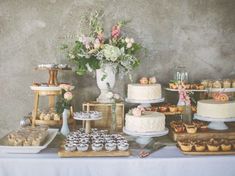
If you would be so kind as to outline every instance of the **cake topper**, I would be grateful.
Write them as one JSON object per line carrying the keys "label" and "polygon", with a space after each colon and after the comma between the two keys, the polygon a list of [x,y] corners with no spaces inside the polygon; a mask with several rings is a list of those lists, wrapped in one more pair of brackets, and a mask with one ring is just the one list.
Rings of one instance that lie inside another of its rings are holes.
{"label": "cake topper", "polygon": [[140,80],[140,84],[155,84],[157,82],[156,77],[152,76],[154,77],[146,78],[148,77],[142,77]]}

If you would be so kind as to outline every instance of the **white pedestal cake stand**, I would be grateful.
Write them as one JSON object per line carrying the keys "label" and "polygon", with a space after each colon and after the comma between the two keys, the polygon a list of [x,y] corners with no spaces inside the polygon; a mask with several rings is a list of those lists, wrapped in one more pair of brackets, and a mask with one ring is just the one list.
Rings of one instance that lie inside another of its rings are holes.
{"label": "white pedestal cake stand", "polygon": [[166,128],[162,131],[156,132],[140,133],[128,131],[124,126],[123,131],[123,132],[131,136],[137,137],[136,140],[137,143],[139,144],[143,144],[145,145],[149,143],[152,139],[152,137],[158,137],[163,136],[169,133],[167,132],[169,131],[168,128]]}
{"label": "white pedestal cake stand", "polygon": [[95,118],[81,118],[77,116],[74,115],[74,119],[76,120],[85,121],[85,133],[90,133],[91,129],[91,121],[98,120],[102,119],[102,116]]}
{"label": "white pedestal cake stand", "polygon": [[194,114],[194,119],[196,119],[204,121],[210,122],[208,126],[208,128],[218,130],[227,130],[228,128],[228,126],[223,122],[230,122],[235,121],[235,117],[231,118],[216,118],[216,119],[214,118],[201,116],[196,114]]}
{"label": "white pedestal cake stand", "polygon": [[126,98],[125,101],[129,103],[140,103],[141,106],[146,107],[151,107],[151,103],[159,103],[164,102],[165,99],[163,98],[156,99],[150,100],[135,100]]}

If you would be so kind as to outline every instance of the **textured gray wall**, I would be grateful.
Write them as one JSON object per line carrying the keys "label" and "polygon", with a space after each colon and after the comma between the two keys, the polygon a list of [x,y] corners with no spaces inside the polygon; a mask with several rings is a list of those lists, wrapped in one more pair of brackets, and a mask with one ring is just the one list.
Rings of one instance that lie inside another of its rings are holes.
{"label": "textured gray wall", "polygon": [[[80,32],[85,29],[80,22],[81,17],[93,10],[104,10],[105,16],[104,20],[106,31],[117,21],[121,19],[132,20],[130,24],[126,27],[124,32],[135,38],[139,42],[143,44],[148,50],[148,55],[141,59],[141,66],[133,74],[135,80],[144,75],[148,76],[155,75],[161,83],[167,83],[172,77],[172,70],[175,65],[183,64],[188,68],[191,80],[197,80],[205,78],[235,78],[235,0],[65,0],[0,0],[0,79],[1,85],[0,108],[0,136],[8,131],[17,127],[21,117],[31,111],[33,107],[33,95],[29,88],[33,81],[45,81],[47,77],[47,73],[33,71],[33,67],[40,63],[51,62],[59,62],[68,63],[59,49],[61,44],[75,39]],[[95,80],[90,74],[80,78],[73,73],[64,73],[60,78],[76,85],[76,108],[79,109],[82,101],[94,99],[98,94]],[[115,90],[123,94],[125,93],[125,87],[129,80],[117,81]]]}

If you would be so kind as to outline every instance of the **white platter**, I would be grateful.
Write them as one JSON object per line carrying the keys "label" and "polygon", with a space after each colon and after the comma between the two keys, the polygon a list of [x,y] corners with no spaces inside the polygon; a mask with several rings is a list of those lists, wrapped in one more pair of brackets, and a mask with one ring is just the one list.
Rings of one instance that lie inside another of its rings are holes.
{"label": "white platter", "polygon": [[5,145],[4,142],[6,140],[6,136],[1,139],[0,140],[0,152],[5,153],[22,153],[29,154],[38,153],[42,150],[46,148],[52,141],[56,136],[58,131],[58,129],[48,129],[48,135],[46,139],[46,140],[42,146],[13,146]]}
{"label": "white platter", "polygon": [[38,91],[59,91],[62,89],[58,86],[50,86],[48,87],[44,86],[46,87],[40,86],[30,86],[31,90]]}
{"label": "white platter", "polygon": [[76,120],[81,120],[85,121],[94,120],[98,120],[102,119],[102,116],[101,116],[97,118],[83,118],[75,117],[76,116],[72,117]]}

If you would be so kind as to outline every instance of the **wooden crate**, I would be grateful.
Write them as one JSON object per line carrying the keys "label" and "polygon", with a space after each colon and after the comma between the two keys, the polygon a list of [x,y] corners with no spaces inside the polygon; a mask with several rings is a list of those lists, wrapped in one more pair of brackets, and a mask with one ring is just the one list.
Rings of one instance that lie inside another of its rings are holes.
{"label": "wooden crate", "polygon": [[[83,103],[83,111],[87,111],[87,108],[89,105],[90,111],[95,110],[93,111],[98,111],[102,112],[102,118],[101,120],[93,121],[92,123],[92,127],[99,128],[103,128],[110,129],[111,126],[112,114],[111,108],[112,104],[110,103],[99,103],[95,101],[91,102]],[[116,103],[116,127],[117,131],[122,131],[122,129],[124,125],[124,103],[122,102],[118,102],[120,103]]]}

